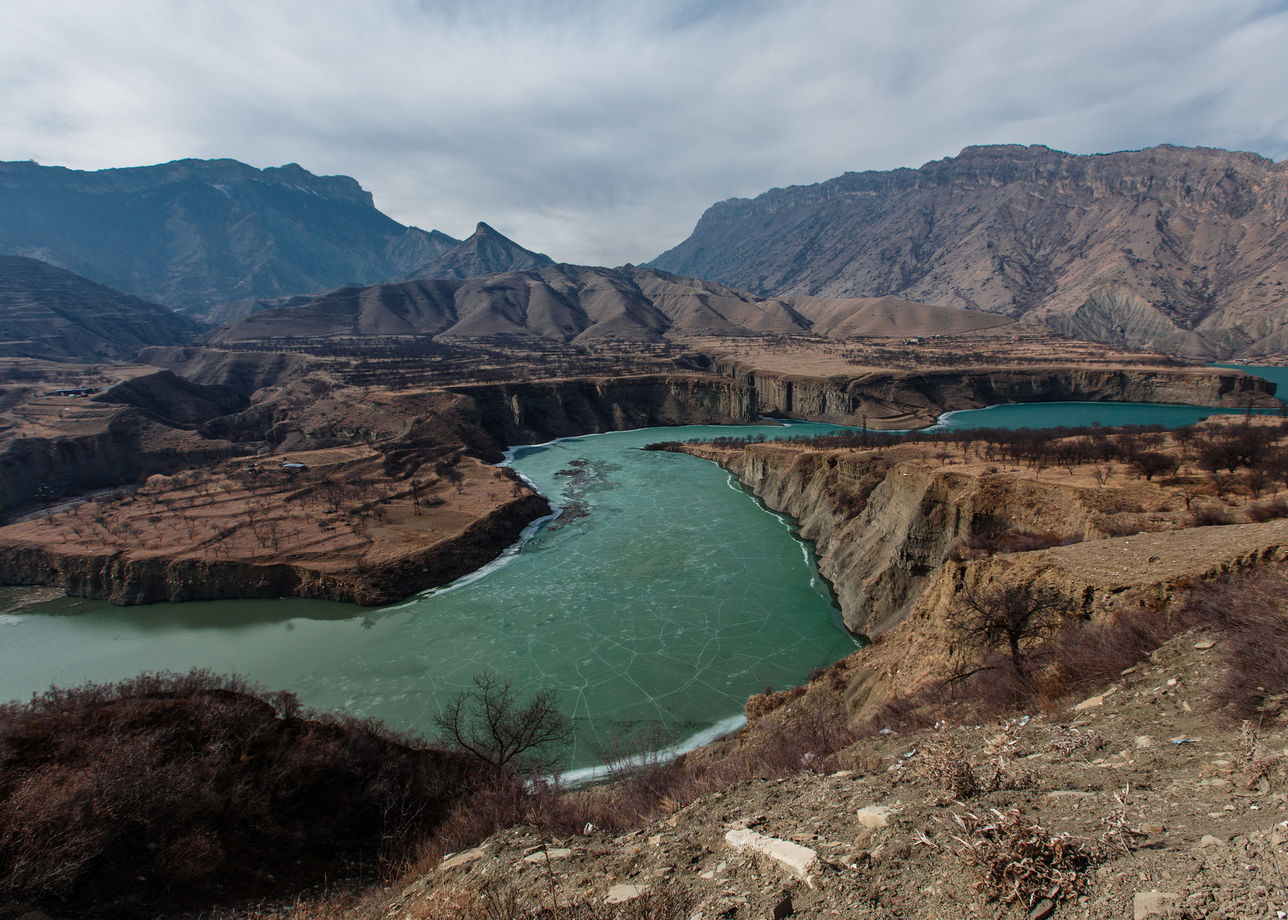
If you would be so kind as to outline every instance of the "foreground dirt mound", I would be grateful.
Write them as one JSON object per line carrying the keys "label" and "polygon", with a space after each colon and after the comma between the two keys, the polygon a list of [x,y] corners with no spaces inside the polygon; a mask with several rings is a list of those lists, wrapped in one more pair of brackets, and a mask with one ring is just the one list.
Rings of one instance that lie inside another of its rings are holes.
{"label": "foreground dirt mound", "polygon": [[844,752],[851,768],[823,775],[804,770],[788,779],[746,782],[704,797],[645,830],[614,837],[587,827],[584,835],[556,839],[530,827],[500,833],[473,850],[451,855],[435,870],[414,882],[385,912],[387,918],[518,917],[558,904],[571,917],[635,916],[630,905],[653,907],[638,916],[728,918],[1163,917],[1273,917],[1288,904],[1281,873],[1288,839],[1284,730],[1275,718],[1247,728],[1210,710],[1224,639],[1191,631],[1162,646],[1151,658],[1067,713],[1023,715],[1003,723],[878,736]]}

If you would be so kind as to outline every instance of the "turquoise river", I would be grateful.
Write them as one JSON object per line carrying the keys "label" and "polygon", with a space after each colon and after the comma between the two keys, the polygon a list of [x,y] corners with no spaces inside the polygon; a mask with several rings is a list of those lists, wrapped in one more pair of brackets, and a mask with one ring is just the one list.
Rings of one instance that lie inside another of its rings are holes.
{"label": "turquoise river", "polygon": [[[600,762],[602,751],[627,732],[658,727],[681,744],[693,744],[737,725],[748,694],[793,685],[856,648],[857,640],[843,629],[828,586],[817,574],[811,545],[795,539],[790,521],[767,510],[716,465],[687,456],[638,450],[651,441],[756,434],[784,438],[836,430],[832,426],[793,422],[785,425],[651,429],[586,436],[514,449],[511,464],[557,506],[582,508],[586,514],[542,523],[494,564],[453,584],[380,609],[303,599],[216,601],[123,608],[72,597],[18,606],[23,589],[0,588],[0,657],[0,700],[27,697],[50,687],[124,678],[145,671],[203,668],[243,675],[268,689],[291,688],[310,707],[376,717],[398,728],[432,736],[434,716],[447,696],[468,687],[475,672],[490,668],[523,689],[554,688],[578,729],[570,768]],[[1055,403],[996,407],[946,416],[946,427],[1047,427],[1060,424],[1187,424],[1214,410],[1190,407],[1096,403]]]}

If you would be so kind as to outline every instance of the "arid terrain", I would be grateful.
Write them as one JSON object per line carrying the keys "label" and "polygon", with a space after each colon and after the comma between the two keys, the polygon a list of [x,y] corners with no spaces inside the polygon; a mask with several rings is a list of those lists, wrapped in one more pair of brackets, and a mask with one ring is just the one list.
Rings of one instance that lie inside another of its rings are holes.
{"label": "arid terrain", "polygon": [[[1208,707],[1223,664],[1218,633],[1186,632],[1089,698],[1090,706],[1045,712],[1016,712],[1004,720],[878,735],[837,752],[826,767],[744,779],[630,833],[560,834],[526,826],[506,831],[448,859],[408,886],[378,917],[397,918],[566,916],[570,917],[743,918],[941,918],[945,917],[1228,918],[1274,917],[1288,901],[1282,874],[1286,815],[1283,725],[1241,727]],[[788,862],[733,843],[745,829],[786,845]]]}
{"label": "arid terrain", "polygon": [[[1288,554],[1288,505],[1282,471],[1266,482],[1257,472],[1283,463],[1286,433],[1281,420],[1229,417],[1171,434],[1087,430],[1056,439],[974,437],[862,445],[858,440],[684,446],[737,472],[771,507],[790,510],[819,548],[820,567],[835,583],[846,618],[881,594],[904,602],[884,623],[867,622],[878,639],[799,687],[751,698],[746,729],[671,764],[654,758],[618,768],[616,784],[507,806],[486,797],[464,804],[418,865],[394,884],[236,916],[394,918],[597,918],[926,917],[1233,918],[1271,916],[1288,905],[1284,875],[1288,781],[1282,565]],[[1015,660],[972,629],[980,610],[999,610],[1013,587],[1031,604]],[[1048,589],[1061,599],[1057,619],[1039,623],[1035,594]],[[896,574],[922,570],[924,578],[901,585]]]}
{"label": "arid terrain", "polygon": [[[551,343],[419,344],[413,339],[302,338],[297,341],[146,349],[135,365],[71,365],[12,360],[0,396],[0,468],[6,469],[0,501],[21,519],[0,528],[0,577],[8,584],[40,583],[120,603],[293,593],[380,604],[457,577],[495,555],[548,507],[522,483],[491,467],[505,446],[588,432],[669,424],[752,422],[765,414],[888,428],[925,426],[946,410],[1024,399],[1091,398],[1185,402],[1230,407],[1275,405],[1263,382],[1237,372],[1185,367],[1157,357],[1110,352],[1044,335],[986,330],[921,337],[873,334],[839,343],[809,337],[684,339],[676,342],[582,346]],[[889,334],[890,320],[877,318],[869,326]]]}

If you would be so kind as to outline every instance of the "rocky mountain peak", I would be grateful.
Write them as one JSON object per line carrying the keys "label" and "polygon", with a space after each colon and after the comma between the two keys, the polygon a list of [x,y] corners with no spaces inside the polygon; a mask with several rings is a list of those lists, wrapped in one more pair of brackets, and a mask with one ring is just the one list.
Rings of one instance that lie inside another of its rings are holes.
{"label": "rocky mountain peak", "polygon": [[554,264],[550,256],[528,250],[499,232],[481,220],[470,237],[453,248],[424,261],[405,276],[407,280],[428,278],[449,279],[467,279],[508,272],[535,270]]}
{"label": "rocky mountain peak", "polygon": [[992,312],[1044,323],[1068,335],[1202,357],[1273,357],[1288,349],[1288,236],[1280,230],[1288,215],[1288,169],[1255,153],[1169,146],[1095,155],[1074,155],[1037,144],[967,147],[958,155],[911,168],[850,173],[813,185],[771,190],[753,199],[735,199],[714,205],[702,216],[690,238],[648,264],[677,274],[706,278],[766,296],[895,297],[916,302]]}

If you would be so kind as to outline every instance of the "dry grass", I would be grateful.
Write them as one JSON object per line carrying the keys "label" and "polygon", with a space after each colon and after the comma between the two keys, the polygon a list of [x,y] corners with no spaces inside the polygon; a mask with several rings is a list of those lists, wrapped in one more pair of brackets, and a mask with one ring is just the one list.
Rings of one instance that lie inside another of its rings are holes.
{"label": "dry grass", "polygon": [[1018,902],[1030,910],[1043,898],[1056,902],[1075,899],[1087,889],[1091,873],[1104,856],[1104,848],[1100,841],[1047,830],[1036,820],[1015,809],[1004,812],[993,809],[990,817],[970,812],[954,813],[944,824],[949,843],[941,845],[924,834],[919,842],[948,853],[975,877],[977,888],[1007,904]]}

